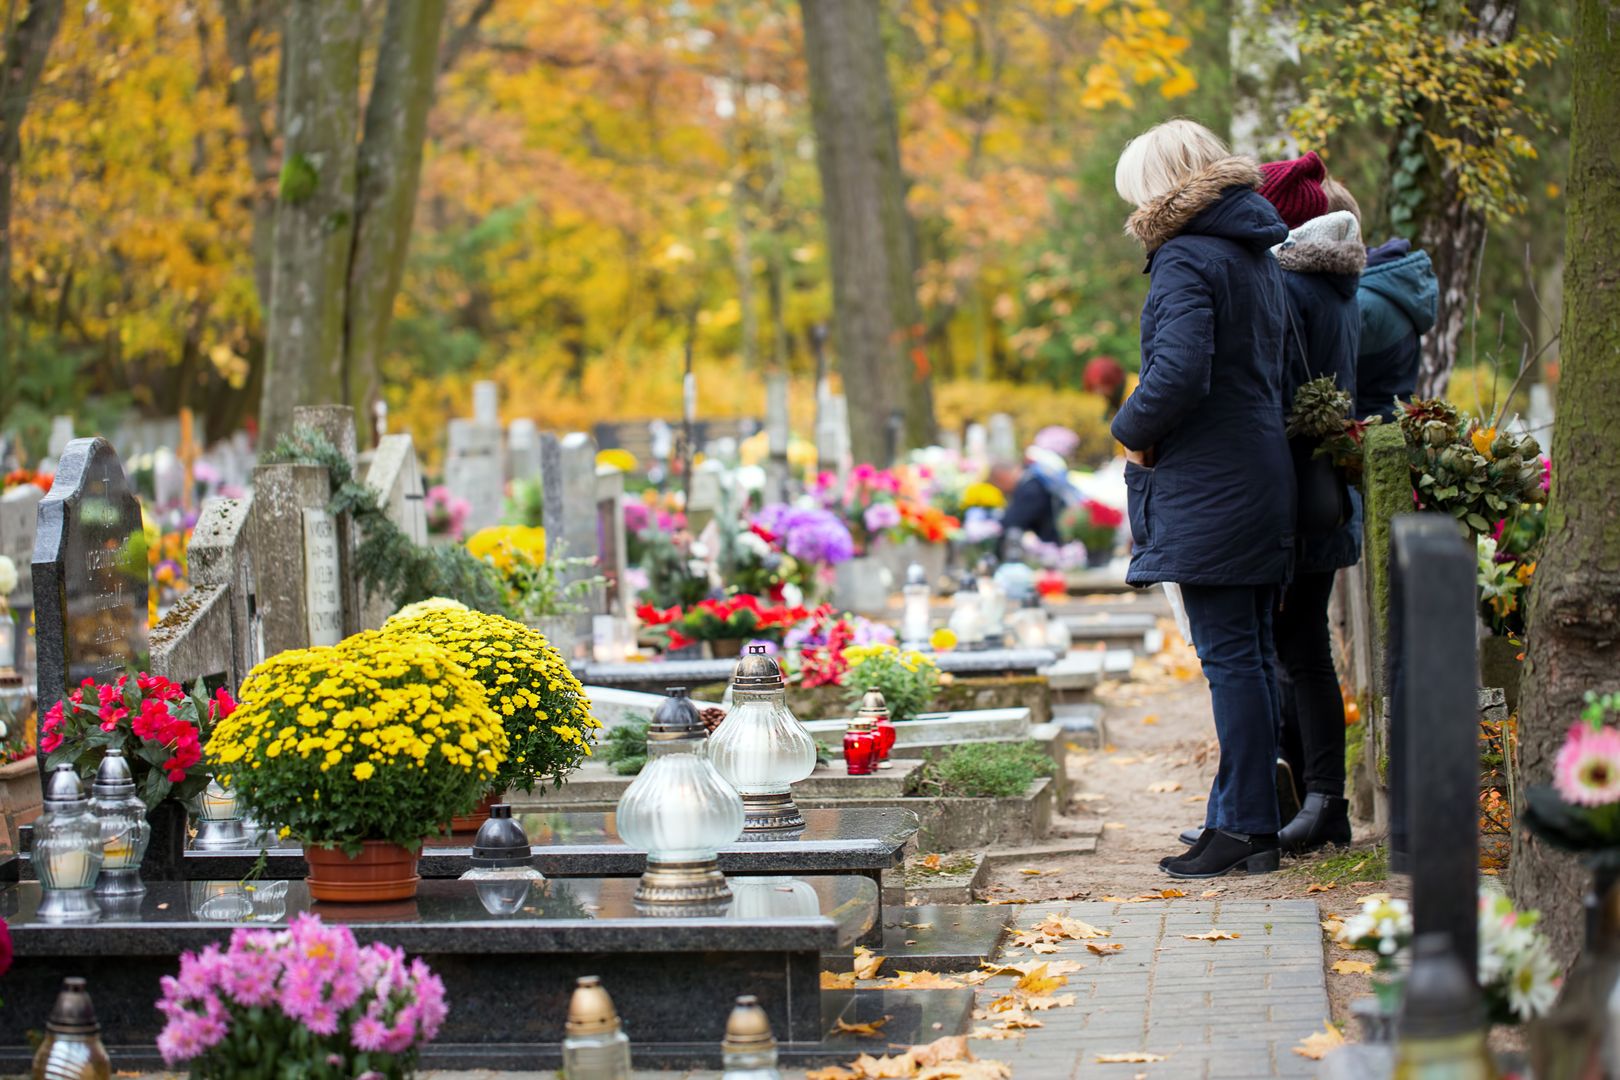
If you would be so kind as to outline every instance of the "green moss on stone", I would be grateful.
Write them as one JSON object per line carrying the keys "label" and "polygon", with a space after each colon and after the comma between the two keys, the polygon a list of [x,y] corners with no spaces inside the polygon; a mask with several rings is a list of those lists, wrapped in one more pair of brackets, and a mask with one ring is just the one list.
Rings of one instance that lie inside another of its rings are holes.
{"label": "green moss on stone", "polygon": [[295,153],[288,156],[281,171],[279,188],[281,200],[294,205],[305,201],[315,193],[319,180],[318,172],[312,162],[302,154]]}

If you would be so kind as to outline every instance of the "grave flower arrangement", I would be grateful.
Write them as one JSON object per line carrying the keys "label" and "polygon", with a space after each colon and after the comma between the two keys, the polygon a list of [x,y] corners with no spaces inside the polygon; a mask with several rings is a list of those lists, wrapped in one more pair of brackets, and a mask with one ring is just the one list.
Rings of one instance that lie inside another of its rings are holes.
{"label": "grave flower arrangement", "polygon": [[243,683],[239,707],[215,726],[207,745],[207,761],[256,820],[278,823],[307,846],[337,847],[353,859],[369,841],[382,841],[413,851],[453,815],[471,812],[507,759],[508,737],[481,683],[445,649],[418,635],[367,631],[333,646],[284,651],[261,662]]}
{"label": "grave flower arrangement", "polygon": [[430,535],[449,537],[459,541],[462,537],[467,519],[471,512],[470,502],[460,497],[453,495],[445,485],[436,485],[428,489],[424,500],[427,528]]}
{"label": "grave flower arrangement", "polygon": [[229,719],[236,704],[223,688],[212,700],[203,696],[200,686],[189,695],[181,685],[163,677],[144,673],[120,676],[109,684],[87,679],[47,710],[42,719],[39,748],[47,754],[47,768],[70,762],[87,782],[94,776],[108,748],[119,748],[130,762],[139,795],[149,810],[168,798],[187,800],[200,793],[210,778],[203,764],[203,747],[210,725]]}
{"label": "grave flower arrangement", "polygon": [[895,632],[886,625],[870,621],[861,616],[837,614],[829,604],[810,612],[808,618],[791,629],[784,637],[784,648],[799,655],[796,674],[800,687],[811,688],[827,685],[842,686],[850,664],[847,653],[851,647],[893,643]]}
{"label": "grave flower arrangement", "polygon": [[1455,406],[1441,399],[1417,399],[1403,404],[1400,422],[1407,449],[1417,507],[1449,514],[1474,535],[1485,534],[1522,504],[1542,504],[1548,495],[1543,483],[1546,473],[1535,438],[1464,418]]}
{"label": "grave flower arrangement", "polygon": [[898,723],[914,719],[931,705],[940,685],[941,675],[931,656],[911,650],[902,650],[891,644],[854,645],[844,651],[848,667],[841,683],[851,690],[851,708],[858,708],[863,694],[869,687],[881,690],[888,705],[891,722]]}
{"label": "grave flower arrangement", "polygon": [[435,1038],[448,1011],[443,984],[420,957],[407,962],[403,950],[380,943],[360,946],[348,926],[326,926],[318,915],[296,915],[285,931],[237,929],[224,951],[217,944],[181,956],[178,976],[164,976],[157,1008],[167,1018],[156,1044],[170,1068],[186,1067],[197,1080],[263,1080],[294,1075],[315,1080],[344,1080],[355,1077],[396,1080],[414,1075],[420,1047]]}
{"label": "grave flower arrangement", "polygon": [[474,611],[442,608],[397,615],[387,622],[382,633],[400,639],[426,641],[440,648],[484,688],[490,708],[496,713],[505,732],[506,752],[488,787],[497,794],[515,786],[528,793],[536,787],[558,787],[590,754],[601,723],[592,715],[591,702],[561,655],[540,632],[507,618]]}
{"label": "grave flower arrangement", "polygon": [[855,557],[857,544],[850,524],[829,509],[780,503],[765,505],[752,520],[751,529],[775,549],[798,564],[797,572],[787,571],[790,577],[802,586],[813,586],[822,573]]}
{"label": "grave flower arrangement", "polygon": [[1525,823],[1542,839],[1556,847],[1579,854],[1598,875],[1611,880],[1620,873],[1620,728],[1613,720],[1620,707],[1620,694],[1588,692],[1580,721],[1571,726],[1556,759],[1553,785],[1532,785],[1526,793]]}
{"label": "grave flower arrangement", "polygon": [[1066,509],[1060,519],[1059,527],[1063,540],[1080,543],[1090,555],[1106,554],[1112,551],[1119,530],[1124,521],[1124,514],[1118,509],[1095,499],[1087,499]]}
{"label": "grave flower arrangement", "polygon": [[738,642],[762,640],[780,643],[788,630],[811,616],[810,610],[802,606],[771,604],[749,593],[732,597],[702,600],[688,608],[673,607],[661,610],[647,604],[638,608],[637,615],[643,624],[664,636],[667,648],[676,649],[697,642],[733,641]]}

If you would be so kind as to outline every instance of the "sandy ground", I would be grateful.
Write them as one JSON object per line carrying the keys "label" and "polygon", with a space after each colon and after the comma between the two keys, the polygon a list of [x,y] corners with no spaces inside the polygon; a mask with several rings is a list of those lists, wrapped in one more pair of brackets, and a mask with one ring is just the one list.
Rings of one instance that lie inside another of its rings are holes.
{"label": "sandy ground", "polygon": [[[1099,687],[1098,699],[1106,708],[1106,746],[1096,751],[1072,748],[1069,768],[1077,796],[1053,831],[1102,829],[1096,853],[1048,861],[1034,867],[1010,866],[998,871],[982,895],[985,900],[1038,901],[1137,896],[1169,888],[1182,889],[1190,898],[1311,899],[1318,903],[1323,919],[1355,912],[1363,895],[1380,892],[1405,895],[1403,879],[1347,880],[1375,872],[1380,862],[1373,850],[1381,839],[1367,823],[1357,823],[1355,851],[1367,858],[1345,858],[1343,852],[1285,860],[1279,873],[1187,882],[1170,879],[1158,869],[1159,858],[1185,850],[1176,837],[1183,828],[1202,822],[1205,797],[1216,767],[1217,752],[1207,690],[1190,650],[1175,637],[1163,654],[1139,662],[1132,682]],[[1333,1018],[1352,1038],[1349,1001],[1369,992],[1367,976],[1332,972],[1331,965],[1340,959],[1365,960],[1370,956],[1339,949],[1327,942],[1324,960]]]}

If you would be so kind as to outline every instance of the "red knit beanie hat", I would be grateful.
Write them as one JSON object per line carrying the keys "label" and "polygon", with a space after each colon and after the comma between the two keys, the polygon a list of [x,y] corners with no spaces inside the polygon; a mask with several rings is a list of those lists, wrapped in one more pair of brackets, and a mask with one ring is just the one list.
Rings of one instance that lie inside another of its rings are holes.
{"label": "red knit beanie hat", "polygon": [[1311,151],[1296,159],[1264,163],[1259,166],[1263,179],[1258,191],[1277,209],[1286,226],[1293,229],[1314,218],[1327,214],[1328,199],[1322,185],[1326,175],[1325,165],[1315,151]]}

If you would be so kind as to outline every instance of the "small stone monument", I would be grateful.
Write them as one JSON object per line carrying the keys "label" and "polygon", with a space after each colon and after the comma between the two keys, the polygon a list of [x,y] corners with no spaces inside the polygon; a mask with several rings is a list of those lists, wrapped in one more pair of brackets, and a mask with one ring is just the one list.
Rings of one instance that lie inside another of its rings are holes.
{"label": "small stone monument", "polygon": [[252,496],[242,499],[209,499],[204,505],[186,552],[191,588],[151,632],[151,671],[186,684],[202,679],[207,684],[236,688],[263,656],[262,630],[257,616],[249,522],[252,514]]}
{"label": "small stone monument", "polygon": [[[576,432],[557,438],[549,434],[542,436],[543,521],[547,536],[548,558],[566,553],[568,558],[599,559],[598,481],[594,441],[587,434]],[[601,596],[597,595],[576,621],[576,632],[581,640],[589,640],[592,615],[605,610]]]}
{"label": "small stone monument", "polygon": [[541,474],[539,430],[534,420],[520,417],[511,422],[507,430],[507,476],[512,482],[537,480]]}
{"label": "small stone monument", "polygon": [[444,476],[446,486],[469,503],[466,527],[469,533],[499,523],[502,516],[505,484],[502,433],[491,398],[495,388],[493,383],[479,383],[474,386],[475,417],[450,419],[447,429],[448,442]]}
{"label": "small stone monument", "polygon": [[147,662],[147,555],[139,501],[112,446],[103,438],[72,439],[62,451],[51,491],[38,503],[38,521],[32,560],[38,678],[38,706],[41,714],[61,699],[68,687],[88,678],[103,682]]}
{"label": "small stone monument", "polygon": [[1018,462],[1022,460],[1021,450],[1018,444],[1015,424],[1012,415],[1004,413],[995,413],[990,416],[988,422],[988,450],[991,461],[998,462]]}

